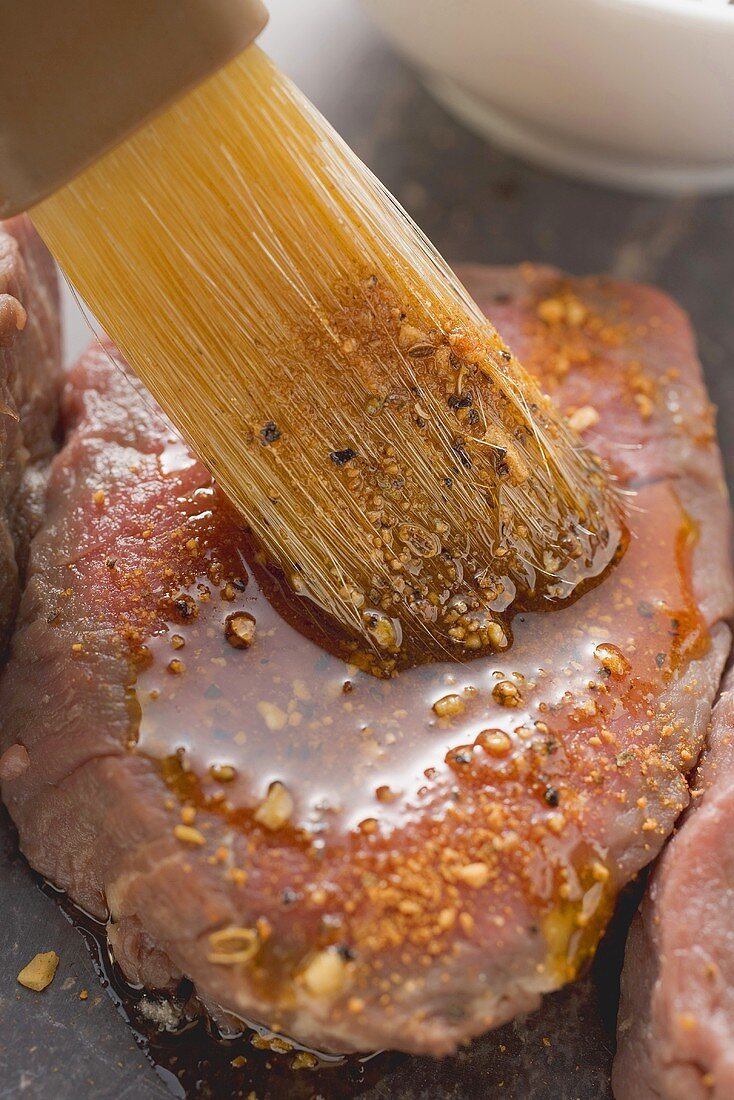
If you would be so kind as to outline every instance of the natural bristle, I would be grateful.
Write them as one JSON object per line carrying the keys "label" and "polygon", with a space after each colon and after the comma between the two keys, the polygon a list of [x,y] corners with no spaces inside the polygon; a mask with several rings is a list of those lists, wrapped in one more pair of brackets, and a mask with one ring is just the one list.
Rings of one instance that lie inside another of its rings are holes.
{"label": "natural bristle", "polygon": [[618,549],[621,535],[617,505],[594,458],[583,450],[413,223],[301,95],[255,47],[34,211],[36,224],[90,308],[246,518],[269,557],[282,569],[295,590],[327,611],[354,636],[368,639],[387,671],[401,653],[450,653],[461,656],[509,645],[511,612],[531,602],[564,600],[602,573]]}

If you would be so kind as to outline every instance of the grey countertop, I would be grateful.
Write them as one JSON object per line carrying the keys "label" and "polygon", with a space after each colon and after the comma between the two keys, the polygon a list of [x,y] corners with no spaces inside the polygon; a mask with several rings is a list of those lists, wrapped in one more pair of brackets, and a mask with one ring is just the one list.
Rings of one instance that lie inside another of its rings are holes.
{"label": "grey countertop", "polygon": [[[692,315],[712,397],[720,410],[720,432],[729,482],[734,485],[734,372],[729,365],[734,358],[734,196],[658,198],[616,192],[576,183],[524,165],[493,149],[461,127],[430,99],[417,78],[391,53],[350,0],[273,0],[264,46],[298,82],[421,225],[449,260],[512,263],[528,259],[557,265],[573,273],[608,272],[623,278],[653,281],[674,295]],[[99,981],[83,939],[50,898],[44,895],[17,852],[12,831],[4,816],[0,820],[0,1099],[67,1100],[168,1097],[169,1091],[148,1062]],[[392,1063],[371,1082],[342,1088],[339,1095],[439,1099],[501,1096],[518,1100],[600,1100],[609,1096],[608,1074],[613,1046],[614,987],[621,941],[617,928],[589,979],[549,1000],[541,1013],[486,1037],[457,1058],[438,1064],[411,1058]],[[62,959],[54,984],[40,996],[17,987],[15,975],[34,953],[53,947]],[[69,294],[65,303],[68,353],[76,353],[87,340],[87,331]],[[282,1076],[275,1076],[269,1089],[257,1088],[257,1100],[294,1094]],[[235,1093],[207,1088],[205,1067],[190,1095],[224,1097]],[[331,1089],[318,1076],[309,1095],[329,1097]],[[248,1071],[243,1071],[241,1096],[249,1095]]]}

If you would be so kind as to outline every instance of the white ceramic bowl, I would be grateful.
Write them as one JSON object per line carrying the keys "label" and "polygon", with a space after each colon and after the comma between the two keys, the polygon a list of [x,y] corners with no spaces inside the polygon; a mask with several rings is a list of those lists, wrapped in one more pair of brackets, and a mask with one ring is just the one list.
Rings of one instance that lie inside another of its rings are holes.
{"label": "white ceramic bowl", "polygon": [[734,7],[707,0],[362,0],[398,50],[419,66],[432,92],[469,125],[508,150],[552,168],[608,184],[651,191],[720,190],[734,188]]}

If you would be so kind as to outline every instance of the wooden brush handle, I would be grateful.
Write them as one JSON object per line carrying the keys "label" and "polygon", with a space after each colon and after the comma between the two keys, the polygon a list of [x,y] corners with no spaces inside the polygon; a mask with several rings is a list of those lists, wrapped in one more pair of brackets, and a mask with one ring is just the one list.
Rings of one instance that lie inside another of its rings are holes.
{"label": "wooden brush handle", "polygon": [[15,0],[0,0],[0,24],[6,48],[0,68],[0,217],[7,217],[30,207],[59,188],[150,117],[218,69],[248,45],[262,29],[268,16],[260,0]]}

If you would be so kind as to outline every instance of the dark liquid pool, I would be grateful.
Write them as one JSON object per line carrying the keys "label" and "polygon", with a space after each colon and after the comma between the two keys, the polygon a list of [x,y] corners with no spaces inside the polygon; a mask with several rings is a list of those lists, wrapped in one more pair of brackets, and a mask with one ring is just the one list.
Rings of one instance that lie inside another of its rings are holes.
{"label": "dark liquid pool", "polygon": [[[194,999],[188,982],[171,1001],[128,984],[109,955],[104,926],[78,910],[62,893],[43,883],[42,890],[55,900],[86,942],[100,981],[165,1086],[181,1100],[345,1100],[358,1097],[371,1100],[474,1100],[478,1098],[514,1100],[611,1100],[609,1074],[613,1055],[619,976],[627,927],[643,890],[644,878],[626,890],[589,973],[576,984],[548,998],[537,1013],[509,1024],[473,1042],[458,1056],[437,1061],[385,1052],[363,1057],[335,1058],[321,1055],[313,1067],[293,1068],[301,1049],[295,1044],[290,1052],[263,1046],[273,1037],[265,1028],[245,1027],[241,1035],[224,1037]],[[150,1018],[157,1011],[171,1018],[169,1029]]]}

